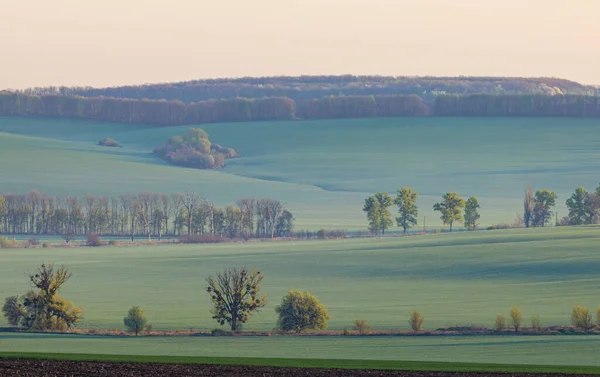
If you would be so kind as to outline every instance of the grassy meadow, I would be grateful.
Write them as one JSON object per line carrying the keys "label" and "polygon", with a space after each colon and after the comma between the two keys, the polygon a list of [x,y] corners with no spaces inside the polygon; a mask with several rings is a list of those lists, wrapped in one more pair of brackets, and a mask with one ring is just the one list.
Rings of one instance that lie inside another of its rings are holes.
{"label": "grassy meadow", "polygon": [[[263,365],[370,368],[396,369],[473,370],[547,372],[599,372],[600,360],[597,356],[600,343],[599,337],[583,336],[530,336],[524,337],[504,336],[482,337],[323,337],[283,337],[279,336],[263,337],[149,337],[131,338],[42,334],[26,334],[0,333],[0,358],[7,352],[15,353],[44,353],[43,357],[49,357],[48,350],[53,354],[62,353],[69,359],[84,359],[148,361],[191,363],[195,362],[242,365]],[[73,355],[82,354],[110,354],[119,356],[107,356]],[[546,365],[546,367],[526,367],[526,365]],[[124,355],[144,355],[147,357],[139,358]],[[568,369],[554,367],[561,365],[572,366]],[[507,364],[519,364],[523,367],[511,367]],[[578,368],[573,366],[591,366],[596,368]],[[503,367],[488,364],[506,364]]]}
{"label": "grassy meadow", "polygon": [[[414,308],[425,316],[425,329],[472,324],[492,327],[497,313],[508,315],[511,306],[518,305],[524,314],[524,325],[528,325],[533,314],[539,315],[542,325],[569,324],[571,309],[577,304],[588,306],[594,313],[600,302],[600,255],[598,251],[600,227],[552,228],[368,239],[284,242],[258,242],[211,245],[167,245],[61,249],[6,249],[0,251],[0,297],[25,293],[29,288],[25,272],[32,271],[43,262],[66,264],[74,274],[61,293],[84,310],[85,316],[80,325],[85,328],[122,329],[122,318],[132,305],[143,307],[155,329],[196,329],[209,330],[219,326],[211,319],[209,298],[205,290],[205,279],[210,274],[228,267],[258,268],[266,275],[261,288],[268,294],[269,304],[245,326],[246,330],[272,330],[276,319],[274,308],[289,289],[309,290],[328,308],[331,318],[329,329],[338,330],[351,326],[351,320],[365,319],[376,329],[408,329],[408,316]],[[0,319],[0,327],[7,323]]]}
{"label": "grassy meadow", "polygon": [[[600,134],[596,131],[600,123],[598,119],[524,118],[406,118],[215,124],[201,126],[210,134],[213,142],[233,147],[241,153],[241,158],[229,161],[225,169],[213,171],[203,171],[170,166],[151,154],[153,148],[160,145],[170,136],[183,133],[188,127],[153,127],[58,119],[0,118],[0,158],[11,163],[3,164],[2,192],[26,192],[33,188],[54,195],[82,195],[89,192],[102,195],[118,195],[126,192],[153,191],[166,193],[193,190],[221,205],[226,205],[243,196],[269,196],[285,201],[296,216],[298,228],[344,228],[357,230],[366,228],[362,206],[365,197],[376,191],[394,191],[403,185],[414,187],[421,193],[420,211],[429,226],[440,225],[439,216],[431,210],[432,205],[445,191],[456,191],[463,196],[478,195],[481,204],[482,224],[512,222],[517,212],[522,211],[522,196],[526,187],[549,188],[559,193],[557,210],[561,216],[567,214],[563,203],[576,187],[583,185],[590,190],[595,188],[600,180]],[[124,148],[108,148],[94,145],[105,136],[116,139]]]}

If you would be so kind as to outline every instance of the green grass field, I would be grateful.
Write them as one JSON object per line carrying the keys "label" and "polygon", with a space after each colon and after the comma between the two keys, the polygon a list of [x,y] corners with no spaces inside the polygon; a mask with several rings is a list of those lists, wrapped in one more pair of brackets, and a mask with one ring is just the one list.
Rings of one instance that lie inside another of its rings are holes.
{"label": "green grass field", "polygon": [[[527,186],[550,188],[558,192],[558,213],[565,215],[564,201],[576,187],[583,185],[590,190],[595,188],[600,180],[599,119],[519,118],[409,118],[330,120],[326,121],[243,123],[203,125],[214,142],[236,148],[243,157],[232,161],[224,170],[202,171],[169,166],[149,153],[169,136],[182,133],[187,127],[162,128],[58,119],[0,118],[0,156],[4,162],[1,192],[26,192],[33,188],[56,195],[82,195],[89,192],[106,195],[148,190],[166,193],[192,189],[224,206],[243,196],[270,196],[285,201],[296,215],[298,227],[325,228],[344,227],[353,230],[366,228],[362,207],[364,197],[376,191],[394,191],[402,185],[412,186],[421,192],[421,215],[426,216],[428,225],[439,225],[438,215],[429,210],[436,199],[446,191],[455,191],[464,196],[477,195],[482,205],[482,224],[512,222],[517,212],[522,211],[522,195]],[[114,138],[125,147],[116,149],[96,146],[97,141],[106,137]]]}
{"label": "green grass field", "polygon": [[[558,213],[565,215],[564,200],[580,184],[592,190],[600,180],[598,119],[416,118],[222,124],[204,126],[214,142],[236,148],[243,155],[221,171],[202,171],[169,166],[149,153],[170,135],[182,133],[186,127],[165,128],[45,119],[0,118],[0,155],[4,162],[1,192],[26,192],[33,188],[54,195],[82,195],[88,192],[107,195],[146,190],[166,193],[193,190],[223,206],[242,196],[270,196],[285,201],[297,217],[297,227],[365,229],[362,201],[372,192],[410,185],[421,192],[421,216],[427,216],[427,225],[439,225],[438,216],[428,209],[442,192],[456,190],[463,196],[477,195],[480,199],[483,224],[510,222],[522,208],[522,194],[527,185],[558,191]],[[574,304],[587,305],[594,313],[600,302],[600,226],[499,231],[390,238],[292,242],[260,242],[213,245],[163,245],[128,247],[25,249],[0,249],[0,298],[24,293],[30,288],[25,273],[47,261],[67,265],[74,275],[61,293],[85,310],[81,328],[122,329],[122,318],[133,304],[143,307],[155,329],[215,329],[204,284],[207,275],[228,267],[260,268],[266,275],[263,286],[270,304],[247,323],[246,330],[271,330],[276,322],[274,308],[289,289],[310,290],[329,308],[331,330],[340,330],[363,318],[377,329],[408,329],[408,314],[415,309],[423,313],[427,330],[456,325],[492,325],[498,312],[506,315],[514,304],[521,308],[526,326],[533,314],[539,315],[543,325],[567,324]],[[599,336],[503,337],[369,337],[127,338],[0,333],[0,352],[25,352],[98,353],[178,356],[304,359],[301,363],[333,366],[332,362],[312,359],[409,360],[425,362],[598,365]],[[106,137],[117,139],[124,147],[115,150],[94,145]]]}
{"label": "green grass field", "polygon": [[246,330],[271,330],[276,322],[274,308],[289,289],[309,290],[327,306],[331,314],[330,329],[339,330],[350,326],[353,319],[365,319],[377,329],[408,329],[408,315],[415,308],[425,316],[425,328],[432,329],[460,324],[492,325],[498,312],[507,315],[512,305],[520,306],[527,324],[533,314],[538,314],[544,325],[569,324],[571,308],[577,304],[589,306],[594,312],[600,303],[600,255],[598,251],[600,227],[555,228],[435,235],[377,239],[352,239],[332,241],[266,242],[212,245],[173,245],[63,249],[9,249],[0,251],[0,297],[24,293],[30,288],[24,272],[33,270],[42,262],[65,263],[75,274],[62,293],[83,308],[86,314],[80,326],[88,328],[122,328],[122,318],[131,306],[138,305],[144,308],[155,329],[211,329],[218,326],[210,317],[210,300],[204,289],[206,276],[227,267],[245,266],[265,272],[263,287],[269,298],[269,305],[246,325]]}
{"label": "green grass field", "polygon": [[[262,337],[198,337],[132,338],[39,334],[20,334],[0,333],[0,357],[7,352],[27,353],[104,354],[120,355],[120,360],[131,360],[131,355],[148,356],[137,361],[194,362],[193,357],[202,357],[195,362],[207,362],[242,364],[261,364],[287,366],[312,366],[333,367],[342,366],[360,368],[421,369],[432,369],[453,370],[473,370],[474,366],[463,363],[494,364],[545,365],[554,367],[544,369],[549,371],[561,365],[580,366],[595,366],[594,371],[599,374],[600,360],[597,355],[600,348],[600,338],[596,336],[538,336],[516,337],[512,336],[476,337]],[[528,370],[504,367],[490,370],[523,371]],[[545,371],[541,368],[529,367],[528,371]],[[480,365],[480,369],[489,370],[490,366]],[[571,373],[581,369],[569,368]]]}

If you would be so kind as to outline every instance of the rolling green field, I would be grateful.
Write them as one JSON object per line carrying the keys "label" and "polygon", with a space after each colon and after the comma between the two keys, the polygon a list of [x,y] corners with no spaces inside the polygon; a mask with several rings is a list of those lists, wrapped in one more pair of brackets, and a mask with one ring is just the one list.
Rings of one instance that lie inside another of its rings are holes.
{"label": "rolling green field", "polygon": [[24,272],[34,270],[42,261],[68,265],[74,275],[61,293],[84,309],[85,317],[80,326],[87,328],[122,329],[122,317],[132,305],[143,307],[155,329],[211,329],[218,326],[210,317],[210,300],[204,289],[207,275],[228,267],[243,266],[260,269],[266,276],[262,285],[269,298],[269,304],[246,325],[246,330],[272,330],[276,319],[274,308],[289,289],[309,290],[327,306],[331,316],[330,329],[339,330],[350,326],[353,319],[365,319],[377,329],[408,329],[408,316],[414,308],[424,315],[426,329],[469,324],[492,326],[498,312],[507,315],[513,305],[521,307],[526,325],[533,314],[538,314],[543,325],[569,324],[571,308],[577,304],[589,306],[594,312],[600,303],[600,254],[598,250],[600,227],[553,228],[370,239],[353,239],[330,241],[269,242],[211,245],[172,245],[62,249],[8,249],[0,251],[0,297],[24,293],[30,288]]}
{"label": "rolling green field", "polygon": [[[285,201],[297,217],[297,227],[366,229],[362,206],[364,198],[375,191],[394,191],[402,185],[412,186],[421,192],[420,206],[421,216],[426,216],[428,225],[440,225],[438,215],[429,210],[436,199],[446,191],[455,191],[464,196],[477,195],[480,199],[483,224],[513,221],[517,212],[522,211],[522,195],[527,186],[550,188],[559,194],[557,211],[561,216],[566,214],[564,201],[576,187],[583,185],[592,191],[600,180],[600,136],[598,119],[520,118],[408,118],[329,120],[325,121],[244,123],[203,125],[213,141],[237,149],[243,157],[231,161],[224,170],[202,171],[169,166],[149,153],[169,136],[182,133],[187,127],[169,127],[165,128],[56,119],[0,118],[0,158],[8,163],[3,164],[2,192],[26,192],[33,188],[55,195],[82,195],[89,192],[105,195],[115,195],[135,191],[178,192],[193,190],[221,205],[226,205],[243,196],[269,196]],[[106,137],[114,138],[125,147],[116,149],[96,146],[97,141]]]}
{"label": "rolling green field", "polygon": [[[460,364],[475,362],[481,365],[478,370],[559,371],[553,368],[515,369],[486,367],[482,364],[497,364],[595,366],[595,373],[599,372],[600,360],[597,353],[600,348],[600,338],[596,336],[535,336],[519,337],[509,336],[479,337],[283,337],[164,337],[132,338],[39,334],[22,334],[0,333],[0,357],[6,352],[86,354],[141,355],[155,357],[154,361],[173,362],[194,362],[193,357],[207,358],[209,362],[250,365],[257,364],[292,366],[348,367],[365,368],[468,370],[477,370],[473,364],[468,368]],[[171,360],[157,356],[186,357]],[[137,360],[123,356],[121,360]],[[569,368],[570,373],[576,372],[577,368]],[[398,363],[398,361],[412,361],[412,363]],[[441,362],[453,364],[434,365]],[[231,359],[219,360],[226,357]]]}

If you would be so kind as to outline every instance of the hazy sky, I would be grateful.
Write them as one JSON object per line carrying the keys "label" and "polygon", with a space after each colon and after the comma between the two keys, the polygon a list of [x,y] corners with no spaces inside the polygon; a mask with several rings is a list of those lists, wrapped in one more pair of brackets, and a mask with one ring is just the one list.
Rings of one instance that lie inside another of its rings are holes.
{"label": "hazy sky", "polygon": [[21,88],[33,86],[62,85],[110,86],[151,82],[177,81],[211,77],[317,74],[450,75],[550,76],[567,78],[590,84],[600,84],[600,0],[159,0],[0,0],[0,88]]}

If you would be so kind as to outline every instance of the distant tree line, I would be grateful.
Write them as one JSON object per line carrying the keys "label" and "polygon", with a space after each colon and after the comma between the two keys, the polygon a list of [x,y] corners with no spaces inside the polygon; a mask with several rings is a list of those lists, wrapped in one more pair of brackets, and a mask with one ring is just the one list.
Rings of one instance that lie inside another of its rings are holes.
{"label": "distant tree line", "polygon": [[238,200],[236,204],[221,208],[215,207],[213,203],[191,192],[170,195],[145,192],[108,197],[89,194],[82,198],[74,196],[58,197],[46,195],[34,190],[25,195],[7,194],[0,196],[0,234],[60,235],[68,242],[77,235],[96,234],[101,235],[159,237],[167,236],[179,237],[192,242],[197,235],[216,235],[227,238],[260,238],[289,237],[294,231],[294,217],[281,201],[269,198],[243,198]]}
{"label": "distant tree line", "polygon": [[338,76],[258,77],[210,79],[171,83],[164,83],[104,88],[78,87],[50,87],[29,89],[25,92],[38,95],[45,94],[76,95],[86,97],[112,97],[117,98],[178,100],[189,103],[214,99],[281,97],[287,97],[299,102],[331,96],[419,95],[428,103],[440,94],[459,94],[464,95],[480,93],[493,94],[575,94],[598,95],[598,89],[590,86],[585,86],[573,81],[555,78],[482,77],[464,77],[365,76],[343,75]]}
{"label": "distant tree line", "polygon": [[330,119],[353,118],[409,116],[552,116],[577,117],[600,117],[600,97],[584,95],[503,94],[451,95],[436,95],[434,102],[428,106],[419,95],[344,95],[320,97],[297,102],[287,97],[216,99],[186,103],[179,100],[157,100],[99,97],[84,97],[72,95],[50,94],[37,95],[28,93],[0,92],[0,116],[34,116],[68,118],[165,126],[172,126],[211,123],[302,119]]}
{"label": "distant tree line", "polygon": [[563,95],[522,94],[518,95],[490,94],[476,94],[467,96],[457,95],[439,95],[435,100],[432,111],[433,116],[538,116],[561,117],[600,117],[600,97],[596,96],[571,94]]}
{"label": "distant tree line", "polygon": [[297,108],[297,117],[304,119],[358,118],[381,117],[408,116],[424,116],[428,114],[428,108],[421,98],[416,95],[396,95],[358,96],[330,96],[301,102]]}
{"label": "distant tree line", "polygon": [[93,97],[89,98],[70,95],[61,95],[53,94],[39,95],[20,93],[0,92],[0,115],[7,116],[35,116],[69,118],[166,126],[188,125],[208,123],[258,121],[265,120],[289,120],[295,117],[295,102],[287,98],[268,98],[252,99],[242,98],[215,100],[187,103],[177,100],[155,100]]}

